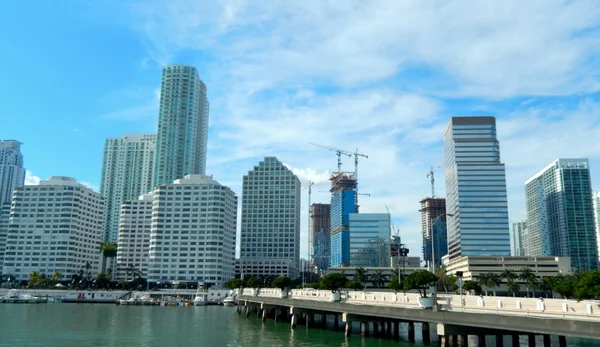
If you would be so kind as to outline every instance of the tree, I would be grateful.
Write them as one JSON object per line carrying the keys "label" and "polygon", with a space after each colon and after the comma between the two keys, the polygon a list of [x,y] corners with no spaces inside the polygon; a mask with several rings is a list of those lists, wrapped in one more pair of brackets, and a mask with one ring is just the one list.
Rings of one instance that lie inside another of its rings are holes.
{"label": "tree", "polygon": [[103,257],[102,266],[102,272],[103,274],[106,270],[106,262],[107,258],[111,258],[111,259],[117,256],[118,251],[117,244],[113,242],[104,242],[99,244],[99,252],[102,253]]}
{"label": "tree", "polygon": [[29,276],[28,285],[27,283],[27,288],[44,288],[48,285],[48,281],[45,274],[42,274],[37,271],[32,271]]}
{"label": "tree", "polygon": [[55,271],[52,276],[52,281],[56,283],[56,282],[60,281],[61,277],[62,277],[62,273],[59,271]]}
{"label": "tree", "polygon": [[242,283],[243,284],[241,279],[234,278],[234,279],[229,280],[226,284],[226,288],[227,288],[231,290],[242,287]]}
{"label": "tree", "polygon": [[406,277],[403,288],[406,290],[417,290],[423,299],[427,297],[427,289],[428,289],[437,282],[438,279],[436,275],[428,271],[424,270],[417,270]]}
{"label": "tree", "polygon": [[395,274],[393,274],[387,286],[391,289],[396,293],[401,290],[403,289],[403,285],[400,280],[399,276]]}
{"label": "tree", "polygon": [[487,281],[488,279],[488,284],[487,284],[493,291],[493,295],[496,296],[496,288],[500,286],[502,282],[501,276],[497,274],[491,273],[488,275]]}
{"label": "tree", "polygon": [[568,275],[566,276],[560,275],[555,277],[555,282],[553,288],[554,291],[558,293],[564,298],[570,299],[574,297],[575,287],[578,282],[574,275]]}
{"label": "tree", "polygon": [[320,289],[330,290],[333,292],[337,291],[340,288],[344,287],[347,281],[345,273],[332,273],[324,276],[321,281],[320,285]]}
{"label": "tree", "polygon": [[486,297],[488,295],[489,277],[490,273],[482,273],[477,276],[477,281],[481,286],[485,288],[485,293]]}
{"label": "tree", "polygon": [[282,290],[289,287],[292,281],[289,277],[285,276],[279,276],[272,281],[272,287],[274,287],[282,289]]}
{"label": "tree", "polygon": [[579,301],[583,300],[587,300],[596,299],[600,298],[600,271],[595,270],[591,270],[580,274],[575,285],[574,292],[574,298]]}
{"label": "tree", "polygon": [[251,277],[246,280],[246,284],[245,285],[246,287],[255,288],[259,288],[262,286],[263,282],[262,280],[256,277]]}
{"label": "tree", "polygon": [[118,282],[118,283],[121,287],[123,289],[125,288],[126,282],[124,279],[120,279]]}
{"label": "tree", "polygon": [[363,290],[364,288],[364,284],[357,280],[351,280],[346,282],[345,287],[346,287],[353,290]]}
{"label": "tree", "polygon": [[313,282],[315,283],[311,283],[306,286],[309,288],[318,289],[316,290],[320,289],[320,282]]}
{"label": "tree", "polygon": [[126,279],[129,279],[131,275],[132,280],[134,280],[137,278],[141,277],[142,273],[132,264],[128,264],[125,270],[126,274]]}
{"label": "tree", "polygon": [[514,298],[518,293],[520,289],[520,285],[513,279],[509,279],[508,281],[507,279],[507,289],[509,293],[513,295]]}
{"label": "tree", "polygon": [[354,278],[354,280],[356,280],[363,284],[363,285],[368,281],[368,277],[366,269],[363,267],[357,267],[355,271]]}
{"label": "tree", "polygon": [[110,277],[105,273],[101,273],[97,275],[96,280],[96,284],[97,288],[106,288],[109,286],[110,282]]}
{"label": "tree", "polygon": [[86,277],[88,280],[91,279],[91,269],[92,267],[89,261],[87,261],[84,267],[86,271]]}
{"label": "tree", "polygon": [[520,279],[525,282],[526,287],[527,291],[527,296],[529,296],[529,291],[531,290],[533,296],[533,292],[538,286],[539,282],[536,275],[535,274],[530,268],[523,268],[520,273],[519,276]]}
{"label": "tree", "polygon": [[508,281],[509,280],[514,280],[518,278],[517,274],[514,273],[514,272],[505,269],[501,272],[500,277],[503,278]]}
{"label": "tree", "polygon": [[481,286],[475,281],[468,280],[464,282],[463,286],[463,290],[467,292],[472,291],[476,292],[475,293],[475,294],[480,295],[482,290]]}
{"label": "tree", "polygon": [[370,281],[371,279],[371,281],[375,287],[380,288],[382,287],[385,281],[385,277],[382,272],[381,270],[375,270],[371,276]]}
{"label": "tree", "polygon": [[540,283],[540,289],[544,290],[546,293],[546,297],[549,297],[549,294],[551,294],[553,298],[554,296],[553,288],[556,280],[556,277],[555,277],[545,276],[547,277],[543,277]]}

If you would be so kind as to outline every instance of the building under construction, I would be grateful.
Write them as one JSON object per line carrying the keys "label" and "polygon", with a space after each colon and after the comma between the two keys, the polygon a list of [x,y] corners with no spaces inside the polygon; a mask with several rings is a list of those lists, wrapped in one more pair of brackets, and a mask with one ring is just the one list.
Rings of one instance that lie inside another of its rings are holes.
{"label": "building under construction", "polygon": [[330,178],[331,184],[330,226],[331,240],[331,248],[330,267],[348,266],[350,259],[349,215],[352,213],[358,213],[357,198],[356,190],[357,186],[357,181],[354,172],[334,172]]}
{"label": "building under construction", "polygon": [[[434,234],[436,266],[437,268],[441,263],[441,257],[448,253],[446,225],[446,200],[443,198],[435,198],[429,197],[420,201],[421,210],[418,210],[422,213],[423,256],[425,261],[429,265],[432,259],[432,237],[431,232],[433,226]],[[435,225],[431,226],[435,219]],[[439,216],[440,218],[436,220]]]}
{"label": "building under construction", "polygon": [[330,246],[330,204],[317,203],[313,203],[310,208],[311,224],[310,236],[312,241],[311,258],[313,262],[312,266],[317,266],[320,271],[325,271],[329,267],[331,247]]}

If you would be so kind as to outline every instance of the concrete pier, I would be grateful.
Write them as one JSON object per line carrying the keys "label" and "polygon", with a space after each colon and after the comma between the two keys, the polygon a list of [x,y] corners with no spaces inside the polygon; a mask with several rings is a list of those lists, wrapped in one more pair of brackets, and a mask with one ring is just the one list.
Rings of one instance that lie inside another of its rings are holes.
{"label": "concrete pier", "polygon": [[361,331],[361,335],[364,336],[369,336],[369,323],[367,322],[361,321],[363,322],[360,322]]}
{"label": "concrete pier", "polygon": [[423,344],[429,345],[430,343],[430,327],[429,323],[423,322],[421,326]]}
{"label": "concrete pier", "polygon": [[486,345],[486,336],[484,335],[478,335],[478,347],[485,347]]}
{"label": "concrete pier", "polygon": [[345,324],[345,336],[347,337],[351,335],[352,333],[352,322],[350,321],[346,321]]}
{"label": "concrete pier", "polygon": [[410,343],[414,343],[415,341],[415,331],[414,322],[408,322],[408,340]]}
{"label": "concrete pier", "polygon": [[536,347],[535,335],[533,334],[528,334],[528,346],[531,347]]}
{"label": "concrete pier", "polygon": [[561,335],[558,337],[559,341],[559,347],[565,347],[567,346],[566,337]]}
{"label": "concrete pier", "polygon": [[502,347],[504,346],[503,335],[496,335],[496,347]]}

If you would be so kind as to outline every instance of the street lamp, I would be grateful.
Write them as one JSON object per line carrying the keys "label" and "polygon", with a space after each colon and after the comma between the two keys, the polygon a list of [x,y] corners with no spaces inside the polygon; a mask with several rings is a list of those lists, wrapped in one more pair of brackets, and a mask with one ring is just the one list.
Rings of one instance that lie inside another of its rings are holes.
{"label": "street lamp", "polygon": [[438,220],[439,221],[441,217],[449,216],[447,217],[452,217],[455,215],[453,214],[442,214],[433,219],[431,226],[431,245],[432,249],[431,254],[431,265],[432,263],[431,270],[434,275],[436,270],[435,267],[435,253],[434,232],[434,227]]}

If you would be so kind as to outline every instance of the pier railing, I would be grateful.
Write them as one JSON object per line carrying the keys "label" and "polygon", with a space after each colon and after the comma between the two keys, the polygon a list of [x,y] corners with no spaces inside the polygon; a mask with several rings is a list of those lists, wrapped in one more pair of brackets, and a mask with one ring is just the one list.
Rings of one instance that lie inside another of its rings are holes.
{"label": "pier railing", "polygon": [[[600,301],[580,301],[560,299],[484,296],[437,294],[437,310],[509,315],[572,320],[600,321]],[[399,293],[380,291],[342,291],[340,302],[358,305],[377,305],[417,309],[421,308],[419,301],[421,295],[414,293]],[[288,298],[301,300],[324,301],[331,301],[332,292],[328,290],[298,289],[283,291],[277,288],[263,288],[257,289],[245,288],[242,295],[265,297]]]}

